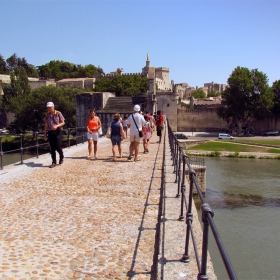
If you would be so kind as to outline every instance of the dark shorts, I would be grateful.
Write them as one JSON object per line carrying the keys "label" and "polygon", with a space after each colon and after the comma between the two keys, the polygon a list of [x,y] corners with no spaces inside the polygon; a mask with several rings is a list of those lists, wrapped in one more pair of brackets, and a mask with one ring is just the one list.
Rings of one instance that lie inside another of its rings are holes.
{"label": "dark shorts", "polygon": [[112,146],[119,145],[117,146],[121,145],[121,136],[112,136],[111,139]]}
{"label": "dark shorts", "polygon": [[162,130],[157,129],[157,136],[160,136],[158,137],[162,136]]}

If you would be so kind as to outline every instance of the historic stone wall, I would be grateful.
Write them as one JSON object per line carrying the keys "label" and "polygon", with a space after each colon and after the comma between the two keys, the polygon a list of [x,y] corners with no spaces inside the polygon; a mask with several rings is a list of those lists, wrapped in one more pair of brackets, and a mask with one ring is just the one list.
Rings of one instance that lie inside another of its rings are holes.
{"label": "historic stone wall", "polygon": [[[225,132],[234,134],[238,134],[238,127],[231,127],[224,121],[217,116],[215,108],[203,108],[191,110],[184,107],[178,105],[177,110],[177,131],[180,132],[196,131],[215,132]],[[271,116],[261,121],[255,121],[246,125],[245,124],[246,129],[251,131],[254,134],[263,134],[267,131],[272,130],[276,130],[280,131],[280,121]]]}
{"label": "historic stone wall", "polygon": [[269,117],[264,120],[260,121],[256,121],[252,123],[250,127],[254,133],[263,133],[270,130],[276,130],[280,131],[280,123],[279,119],[277,119],[273,117]]}
{"label": "historic stone wall", "polygon": [[198,109],[190,110],[185,107],[181,107],[181,105],[178,105],[177,110],[177,131],[180,132],[194,131],[217,132],[230,132],[227,123],[218,117],[216,113],[216,109]]}
{"label": "historic stone wall", "polygon": [[84,127],[87,119],[88,118],[90,109],[92,109],[101,110],[105,105],[109,97],[113,97],[116,95],[115,94],[108,92],[99,92],[95,93],[90,92],[86,93],[76,94],[76,126],[79,127]]}
{"label": "historic stone wall", "polygon": [[177,131],[177,124],[178,120],[177,119],[177,104],[178,94],[174,93],[170,91],[158,91],[156,94],[156,103],[157,110],[161,110],[166,116],[169,120],[169,123],[173,131]]}

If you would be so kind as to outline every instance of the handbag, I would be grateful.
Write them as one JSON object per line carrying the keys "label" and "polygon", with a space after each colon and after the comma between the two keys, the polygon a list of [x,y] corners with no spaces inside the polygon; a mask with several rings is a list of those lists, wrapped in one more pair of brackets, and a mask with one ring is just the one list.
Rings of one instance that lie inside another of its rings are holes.
{"label": "handbag", "polygon": [[111,138],[111,127],[108,127],[106,134],[106,138]]}
{"label": "handbag", "polygon": [[139,133],[139,136],[140,138],[143,137],[143,132],[139,130],[139,129],[135,121],[133,114],[132,113],[132,117],[134,121],[135,125],[136,126]]}
{"label": "handbag", "polygon": [[98,130],[98,132],[99,136],[103,135],[102,127],[101,126]]}

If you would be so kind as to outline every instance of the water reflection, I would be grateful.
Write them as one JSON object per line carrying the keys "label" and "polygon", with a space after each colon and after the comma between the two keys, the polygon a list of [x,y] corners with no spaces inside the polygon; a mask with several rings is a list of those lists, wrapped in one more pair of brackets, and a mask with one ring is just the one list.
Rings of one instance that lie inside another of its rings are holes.
{"label": "water reflection", "polygon": [[[236,194],[231,193],[223,191],[219,192],[211,189],[207,191],[207,201],[211,202],[211,206],[213,209],[230,208],[228,209],[234,208],[252,206],[252,205],[265,207],[266,206],[272,206],[279,207],[280,205],[280,198],[270,198],[259,195]],[[199,202],[197,201],[197,202],[199,206]]]}
{"label": "water reflection", "polygon": [[[206,158],[205,163],[207,170],[206,176],[207,186],[205,198],[214,212],[214,220],[231,261],[239,279],[280,279],[280,273],[277,268],[278,264],[280,236],[280,229],[278,223],[280,200],[280,176],[279,172],[280,168],[280,160],[256,159],[220,158]],[[220,256],[213,242],[213,237],[210,235],[209,249],[210,253],[218,279],[228,279],[227,273],[222,267]],[[200,216],[200,206],[195,198],[197,208]]]}

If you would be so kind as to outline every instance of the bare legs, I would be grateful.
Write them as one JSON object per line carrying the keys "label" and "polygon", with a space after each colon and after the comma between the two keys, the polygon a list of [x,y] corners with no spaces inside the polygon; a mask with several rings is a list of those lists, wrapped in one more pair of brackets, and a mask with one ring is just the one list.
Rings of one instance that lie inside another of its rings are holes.
{"label": "bare legs", "polygon": [[97,159],[97,141],[93,141],[94,147],[94,158]]}
{"label": "bare legs", "polygon": [[89,155],[86,157],[89,158],[92,156],[92,146],[93,140],[92,139],[88,139],[88,147]]}
{"label": "bare legs", "polygon": [[137,160],[138,158],[139,148],[139,144],[141,143],[134,141],[132,143],[131,141],[130,148],[130,153],[129,157],[132,157],[133,151],[135,151],[134,158],[134,160]]}
{"label": "bare legs", "polygon": [[112,146],[113,159],[115,162],[116,158],[116,146],[118,146],[119,157],[121,158],[122,156],[122,146],[120,145],[116,145]]}

